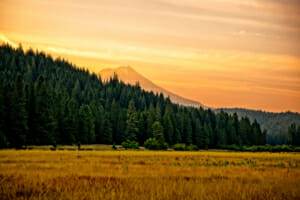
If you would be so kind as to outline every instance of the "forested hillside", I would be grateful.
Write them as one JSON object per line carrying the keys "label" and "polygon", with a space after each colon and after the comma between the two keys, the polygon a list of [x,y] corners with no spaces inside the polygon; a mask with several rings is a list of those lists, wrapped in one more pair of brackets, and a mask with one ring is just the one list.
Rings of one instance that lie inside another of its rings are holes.
{"label": "forested hillside", "polygon": [[[239,120],[237,114],[229,115],[222,111],[217,114],[208,109],[185,107],[174,104],[168,99],[160,95],[142,90],[139,85],[131,86],[119,81],[115,75],[109,82],[102,82],[100,77],[84,69],[80,69],[62,59],[54,59],[42,52],[35,52],[31,50],[24,52],[21,47],[15,49],[3,44],[0,49],[0,147],[14,147],[19,148],[25,145],[34,144],[38,145],[53,144],[79,144],[94,143],[119,144],[126,140],[137,141],[141,146],[148,139],[153,137],[170,145],[178,143],[194,144],[201,148],[214,148],[222,145],[233,144],[259,145],[266,143],[266,132],[261,130],[260,126],[255,120],[252,124],[247,117],[243,117]],[[161,130],[162,135],[158,135]]]}
{"label": "forested hillside", "polygon": [[300,114],[298,113],[289,112],[275,113],[256,110],[252,110],[239,108],[225,108],[224,111],[230,114],[237,113],[238,117],[243,117],[247,116],[250,120],[252,123],[255,119],[260,124],[262,129],[266,129],[268,133],[267,136],[267,143],[272,145],[279,144],[283,144],[287,142],[288,138],[288,129],[292,123],[299,127],[300,125]]}

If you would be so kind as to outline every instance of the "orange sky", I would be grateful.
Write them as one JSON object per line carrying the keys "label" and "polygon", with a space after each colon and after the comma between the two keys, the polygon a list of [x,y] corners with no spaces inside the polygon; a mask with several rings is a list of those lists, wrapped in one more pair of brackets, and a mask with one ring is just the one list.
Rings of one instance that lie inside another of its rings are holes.
{"label": "orange sky", "polygon": [[175,93],[213,107],[240,107],[273,111],[284,111],[288,110],[300,112],[300,2],[296,0],[208,0],[187,0],[183,1],[173,0],[127,0],[84,0],[0,0],[0,41],[10,42],[13,46],[21,42],[25,49],[29,47],[40,49],[55,56],[61,56],[80,66],[86,66],[92,71],[97,72],[106,67],[115,67],[129,65],[157,84]]}

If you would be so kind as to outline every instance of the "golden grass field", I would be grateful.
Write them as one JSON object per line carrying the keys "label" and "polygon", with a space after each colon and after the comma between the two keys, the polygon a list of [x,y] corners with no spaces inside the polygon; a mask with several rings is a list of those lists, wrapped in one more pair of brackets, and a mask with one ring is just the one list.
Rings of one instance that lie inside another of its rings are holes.
{"label": "golden grass field", "polygon": [[131,199],[141,200],[145,199],[162,200],[170,199],[174,200],[179,199],[229,199],[300,199],[300,153],[247,153],[225,152],[212,152],[208,151],[196,152],[152,151],[74,151],[24,150],[0,150],[0,199]]}

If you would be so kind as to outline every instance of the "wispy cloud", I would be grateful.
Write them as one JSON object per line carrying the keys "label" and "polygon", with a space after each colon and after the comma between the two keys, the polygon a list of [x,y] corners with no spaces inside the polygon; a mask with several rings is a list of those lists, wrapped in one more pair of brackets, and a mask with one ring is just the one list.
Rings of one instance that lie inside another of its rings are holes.
{"label": "wispy cloud", "polygon": [[1,43],[5,43],[10,45],[15,48],[19,46],[15,43],[9,40],[5,35],[1,34],[0,35],[0,39]]}

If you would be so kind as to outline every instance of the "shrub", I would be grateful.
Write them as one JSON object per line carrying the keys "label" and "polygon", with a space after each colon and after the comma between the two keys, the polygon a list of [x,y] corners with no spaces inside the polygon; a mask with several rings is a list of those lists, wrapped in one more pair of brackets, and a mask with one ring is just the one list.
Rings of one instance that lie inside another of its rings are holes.
{"label": "shrub", "polygon": [[241,146],[241,147],[237,145],[233,144],[234,145],[224,145],[219,147],[222,149],[224,149],[236,151],[241,151],[245,148]]}
{"label": "shrub", "polygon": [[247,147],[243,148],[246,150],[244,151],[255,152],[257,151],[257,146],[249,146],[251,147]]}
{"label": "shrub", "polygon": [[155,138],[150,138],[146,140],[144,144],[144,147],[150,150],[167,150],[168,148],[168,144],[166,142],[162,143],[161,143]]}
{"label": "shrub", "polygon": [[177,151],[182,151],[186,150],[186,145],[181,143],[180,143],[173,145],[173,149]]}
{"label": "shrub", "polygon": [[300,152],[300,147],[296,147],[291,145],[280,145],[272,146],[268,144],[264,145],[260,145],[246,146],[240,146],[240,147],[236,145],[227,145],[219,146],[219,148],[224,149],[226,149],[236,151],[256,152]]}
{"label": "shrub", "polygon": [[196,145],[190,144],[188,147],[187,145],[182,143],[178,143],[178,144],[173,145],[173,149],[177,151],[194,151],[198,150],[198,147]]}
{"label": "shrub", "polygon": [[159,149],[159,142],[154,138],[150,138],[146,140],[144,144],[144,147],[148,149],[154,150]]}
{"label": "shrub", "polygon": [[191,144],[185,148],[187,149],[185,150],[192,151],[197,151],[198,149],[199,148],[195,145]]}
{"label": "shrub", "polygon": [[265,151],[272,152],[272,148],[273,148],[271,145],[267,144],[263,147],[265,147]]}
{"label": "shrub", "polygon": [[300,152],[300,147],[295,147],[294,151],[296,152]]}
{"label": "shrub", "polygon": [[127,140],[123,142],[122,141],[122,146],[126,149],[139,149],[139,145],[138,142],[134,141]]}
{"label": "shrub", "polygon": [[277,145],[272,148],[272,152],[291,152],[295,151],[295,148],[293,146],[289,145]]}
{"label": "shrub", "polygon": [[169,147],[168,143],[165,142],[161,144],[161,150],[167,150]]}

